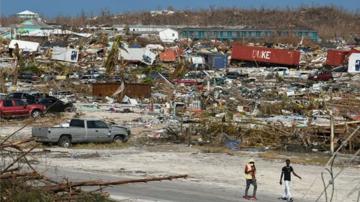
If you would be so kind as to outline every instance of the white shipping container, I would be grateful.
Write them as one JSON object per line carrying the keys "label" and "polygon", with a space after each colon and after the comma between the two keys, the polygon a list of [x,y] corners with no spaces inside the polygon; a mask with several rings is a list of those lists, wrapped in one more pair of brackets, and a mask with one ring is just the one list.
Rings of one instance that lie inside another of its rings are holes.
{"label": "white shipping container", "polygon": [[76,49],[61,47],[54,47],[52,51],[52,55],[51,59],[56,60],[58,60],[63,61],[76,63],[78,61],[78,57],[79,51]]}
{"label": "white shipping container", "polygon": [[348,68],[348,72],[351,73],[360,73],[360,53],[354,53],[350,55],[349,59]]}

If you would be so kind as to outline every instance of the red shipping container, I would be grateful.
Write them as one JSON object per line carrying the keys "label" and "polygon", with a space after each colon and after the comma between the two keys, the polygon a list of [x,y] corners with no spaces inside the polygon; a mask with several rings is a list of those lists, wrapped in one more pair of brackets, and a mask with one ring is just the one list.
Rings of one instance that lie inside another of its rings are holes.
{"label": "red shipping container", "polygon": [[285,65],[292,66],[298,66],[300,61],[300,51],[288,50],[270,48],[250,46],[246,46],[239,44],[233,44],[232,49],[232,59],[244,61],[256,62],[261,63],[265,63]]}
{"label": "red shipping container", "polygon": [[334,66],[334,67],[343,65],[347,63],[348,61],[348,57],[353,53],[360,53],[360,51],[354,49],[350,50],[342,50],[332,49],[327,51],[327,56],[326,65],[330,66]]}
{"label": "red shipping container", "polygon": [[328,50],[327,53],[326,65],[331,66],[339,66],[344,64],[346,59],[349,54],[350,51],[341,50],[337,50],[333,49],[332,50]]}
{"label": "red shipping container", "polygon": [[160,53],[160,61],[165,62],[175,62],[177,57],[177,51],[173,49],[168,49],[164,51],[165,52]]}

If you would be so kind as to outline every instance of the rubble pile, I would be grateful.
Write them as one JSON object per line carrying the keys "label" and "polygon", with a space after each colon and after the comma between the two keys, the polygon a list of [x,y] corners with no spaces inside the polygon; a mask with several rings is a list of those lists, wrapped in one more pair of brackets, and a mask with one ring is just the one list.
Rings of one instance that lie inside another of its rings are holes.
{"label": "rubble pile", "polygon": [[[234,42],[230,41],[181,39],[174,40],[166,39],[166,32],[173,33],[177,30],[165,29],[161,31],[138,34],[115,30],[109,30],[98,27],[83,33],[69,30],[64,30],[60,33],[53,30],[45,36],[38,34],[19,35],[4,41],[0,46],[1,52],[0,82],[1,100],[18,99],[45,105],[48,109],[52,98],[64,104],[57,113],[76,113],[82,115],[108,113],[150,115],[152,120],[138,119],[123,121],[127,126],[157,129],[135,135],[143,136],[152,141],[161,140],[192,144],[222,146],[235,148],[258,147],[272,149],[327,151],[330,143],[330,134],[335,132],[335,141],[337,145],[360,124],[360,115],[359,64],[354,62],[360,57],[356,47],[350,44],[339,49],[330,49],[319,44],[307,47],[300,41],[298,45],[288,44]],[[350,151],[360,147],[359,139],[355,139],[346,149]],[[334,51],[343,54],[339,59],[332,55]]]}

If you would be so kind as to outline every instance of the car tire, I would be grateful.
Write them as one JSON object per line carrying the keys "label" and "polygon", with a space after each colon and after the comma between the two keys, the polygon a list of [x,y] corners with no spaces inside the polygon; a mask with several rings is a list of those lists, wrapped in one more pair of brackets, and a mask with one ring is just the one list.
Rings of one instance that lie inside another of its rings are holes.
{"label": "car tire", "polygon": [[71,145],[71,138],[69,136],[65,135],[61,136],[58,142],[58,145],[65,148],[69,148]]}
{"label": "car tire", "polygon": [[113,142],[118,143],[120,142],[125,143],[128,141],[128,138],[124,137],[126,136],[121,135],[117,135],[113,138]]}
{"label": "car tire", "polygon": [[33,118],[37,118],[41,116],[42,114],[43,113],[39,110],[33,110],[31,113],[31,117]]}

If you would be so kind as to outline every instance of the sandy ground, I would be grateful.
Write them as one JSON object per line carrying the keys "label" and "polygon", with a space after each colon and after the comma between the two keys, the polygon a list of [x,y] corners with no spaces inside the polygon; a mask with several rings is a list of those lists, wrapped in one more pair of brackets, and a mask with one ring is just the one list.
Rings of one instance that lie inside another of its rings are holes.
{"label": "sandy ground", "polygon": [[[203,153],[196,149],[187,147],[184,145],[168,145],[168,150],[162,149],[159,151],[153,148],[138,148],[132,147],[120,150],[99,150],[75,149],[65,150],[70,153],[61,155],[51,154],[41,158],[41,161],[56,166],[83,170],[88,171],[109,172],[120,175],[138,177],[151,176],[189,174],[191,178],[189,180],[201,183],[214,184],[223,186],[243,188],[244,184],[243,168],[249,158],[255,158],[257,169],[258,188],[259,192],[273,193],[277,193],[281,194],[282,188],[279,184],[280,171],[284,162],[277,160],[266,160],[259,158],[256,153],[240,153],[235,155]],[[296,199],[307,199],[314,200],[318,197],[322,190],[321,172],[325,169],[319,166],[299,165],[293,165],[294,169],[303,179],[293,178],[293,194]],[[356,201],[358,192],[351,194],[355,189],[359,190],[360,178],[360,168],[353,167],[345,169],[343,173],[336,179],[335,183],[336,189],[334,201]],[[64,151],[64,149],[54,147],[53,151]],[[337,172],[340,168],[335,169]]]}
{"label": "sandy ground", "polygon": [[[191,178],[189,180],[200,183],[213,184],[229,187],[238,187],[243,190],[245,182],[243,172],[244,167],[249,158],[255,158],[257,167],[258,191],[266,193],[276,193],[281,194],[282,188],[279,184],[279,178],[281,169],[284,163],[278,160],[266,160],[259,158],[258,153],[249,153],[241,152],[234,155],[225,154],[203,153],[198,148],[191,148],[184,145],[156,145],[152,147],[138,146],[114,150],[94,149],[66,149],[51,147],[52,152],[44,156],[39,156],[38,159],[43,164],[87,171],[111,172],[120,176],[128,176],[137,177],[167,175],[189,174]],[[321,192],[323,187],[321,179],[321,172],[325,170],[320,166],[298,165],[293,165],[296,172],[303,177],[303,180],[293,178],[292,191],[295,198],[299,200],[304,199],[315,200]],[[89,112],[84,116],[102,118],[132,127],[133,138],[144,136],[144,133],[154,131],[161,128],[161,124],[155,123],[148,120],[154,120],[154,116],[134,113],[127,114],[103,112]],[[335,181],[336,190],[333,201],[353,202],[357,200],[358,192],[360,189],[360,167],[346,168],[343,173]],[[32,126],[58,124],[70,119],[75,114],[69,114],[61,119],[52,118],[51,122],[47,123],[47,117],[43,118],[27,127],[16,135],[17,138],[25,138],[30,137]],[[0,136],[5,136],[16,130],[24,124],[16,122],[0,123]],[[132,121],[140,118],[146,121]],[[69,153],[58,153],[54,151],[64,151]],[[337,172],[340,168],[335,169]]]}

